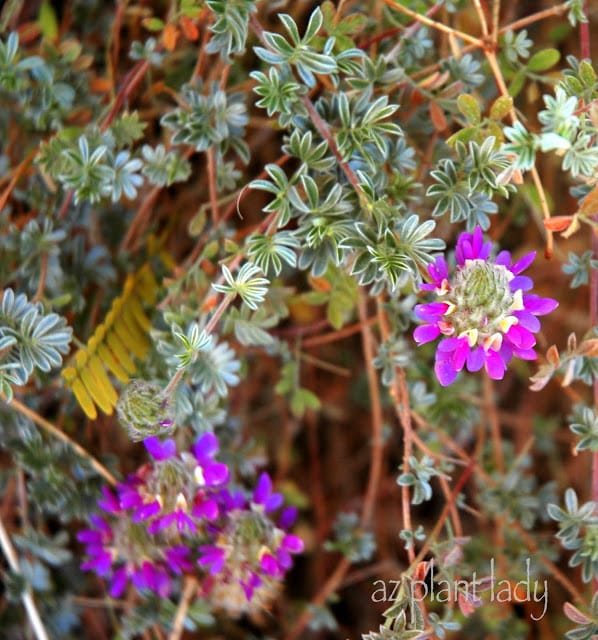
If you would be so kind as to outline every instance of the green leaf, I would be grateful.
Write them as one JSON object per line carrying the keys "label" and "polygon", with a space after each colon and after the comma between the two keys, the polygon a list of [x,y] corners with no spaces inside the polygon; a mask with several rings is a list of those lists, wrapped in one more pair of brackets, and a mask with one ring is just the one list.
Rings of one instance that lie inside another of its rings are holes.
{"label": "green leaf", "polygon": [[500,120],[504,118],[509,112],[513,106],[513,101],[512,97],[508,96],[500,96],[492,105],[490,111],[490,118],[493,120]]}
{"label": "green leaf", "polygon": [[156,17],[153,17],[148,19],[143,22],[143,26],[148,30],[154,32],[158,32],[162,30],[165,26],[164,22],[160,19]]}
{"label": "green leaf", "polygon": [[591,64],[588,61],[584,60],[579,63],[578,73],[579,77],[586,86],[592,87],[596,81],[596,74]]}
{"label": "green leaf", "polygon": [[508,90],[510,96],[514,98],[519,94],[523,87],[526,79],[526,70],[521,68],[513,77],[509,85]]}
{"label": "green leaf", "polygon": [[547,70],[557,64],[560,59],[560,53],[557,49],[551,48],[547,48],[536,53],[531,57],[527,65],[528,70],[535,72],[539,72]]}
{"label": "green leaf", "polygon": [[460,94],[457,100],[457,104],[460,111],[471,124],[479,124],[481,119],[481,113],[479,104],[474,97],[469,94]]}
{"label": "green leaf", "polygon": [[447,139],[446,143],[450,146],[454,146],[456,142],[460,141],[461,142],[466,143],[476,138],[477,131],[477,127],[467,127],[458,131]]}
{"label": "green leaf", "polygon": [[299,418],[302,417],[306,410],[309,409],[318,410],[321,405],[319,398],[312,392],[303,388],[298,388],[291,398],[290,407],[293,415]]}
{"label": "green leaf", "polygon": [[58,37],[59,27],[55,11],[52,5],[48,0],[44,0],[40,7],[38,18],[38,23],[43,36],[46,40],[54,41]]}

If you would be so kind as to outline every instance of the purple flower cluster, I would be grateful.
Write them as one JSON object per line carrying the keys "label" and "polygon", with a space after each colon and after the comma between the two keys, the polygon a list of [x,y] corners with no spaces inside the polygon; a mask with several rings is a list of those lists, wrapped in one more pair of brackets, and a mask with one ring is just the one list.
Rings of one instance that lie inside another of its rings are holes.
{"label": "purple flower cluster", "polygon": [[[222,504],[227,513],[227,524],[213,544],[200,546],[198,563],[209,570],[210,575],[217,578],[211,583],[227,584],[231,589],[239,588],[243,590],[247,600],[251,600],[257,590],[265,586],[268,590],[271,579],[280,580],[292,565],[291,554],[300,553],[303,549],[303,541],[298,536],[288,533],[296,518],[297,512],[295,508],[289,507],[283,510],[278,519],[276,526],[272,527],[270,514],[280,509],[283,503],[282,494],[272,492],[272,483],[268,474],[262,473],[251,498],[247,499],[241,492],[231,493],[225,490],[221,494]],[[211,586],[208,582],[208,592]]]}
{"label": "purple flower cluster", "polygon": [[445,257],[440,256],[427,268],[432,282],[420,285],[422,289],[434,292],[440,300],[415,306],[415,314],[424,324],[415,329],[414,338],[421,345],[442,336],[436,351],[435,373],[442,386],[449,386],[464,367],[473,372],[484,368],[491,379],[502,379],[509,363],[513,357],[529,360],[536,359],[536,354],[533,348],[536,342],[534,334],[540,329],[540,323],[536,316],[547,314],[558,306],[558,302],[550,298],[543,298],[527,292],[533,288],[533,282],[528,276],[519,275],[534,261],[534,251],[513,262],[509,251],[501,251],[495,258],[491,258],[492,243],[483,241],[482,231],[478,226],[473,233],[461,233],[456,244],[456,266],[451,276]]}
{"label": "purple flower cluster", "polygon": [[283,496],[274,492],[268,474],[261,475],[251,498],[246,498],[241,491],[231,491],[229,468],[215,459],[219,444],[213,433],[205,433],[197,442],[191,452],[178,452],[173,439],[148,438],[143,442],[152,459],[114,489],[104,487],[98,505],[104,513],[90,517],[92,527],[79,532],[78,540],[86,545],[87,560],[81,568],[91,570],[110,581],[109,593],[114,597],[121,596],[129,582],[139,589],[149,589],[164,597],[170,594],[176,576],[194,571],[203,572],[202,588],[206,595],[219,594],[216,602],[226,607],[222,597],[223,589],[241,589],[245,599],[241,606],[236,602],[233,608],[238,613],[248,609],[253,598],[265,603],[273,592],[272,583],[281,581],[292,564],[291,555],[303,551],[303,540],[287,532],[297,516],[293,508],[284,509],[275,522],[272,515],[283,507]]}

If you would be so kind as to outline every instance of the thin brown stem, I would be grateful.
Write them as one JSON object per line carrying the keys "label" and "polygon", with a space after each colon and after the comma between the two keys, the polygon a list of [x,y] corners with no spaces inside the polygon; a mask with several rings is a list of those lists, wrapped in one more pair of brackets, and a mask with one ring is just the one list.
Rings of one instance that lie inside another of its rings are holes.
{"label": "thin brown stem", "polygon": [[40,277],[38,285],[33,301],[39,301],[43,296],[44,291],[47,277],[48,261],[48,254],[44,253],[41,260]]}
{"label": "thin brown stem", "polygon": [[504,473],[505,469],[505,465],[500,428],[500,423],[496,408],[494,397],[494,392],[492,380],[488,376],[484,376],[483,380],[484,400],[484,407],[487,414],[490,425],[492,443],[494,459],[497,469],[500,473]]}
{"label": "thin brown stem", "polygon": [[[21,596],[26,613],[34,633],[37,640],[50,640],[46,631],[36,606],[31,589],[28,585]],[[21,571],[17,555],[3,522],[0,516],[0,545],[11,569],[16,575],[21,575]]]}
{"label": "thin brown stem", "polygon": [[531,14],[506,25],[498,30],[498,34],[502,34],[508,31],[512,31],[514,32],[522,28],[534,23],[550,17],[557,16],[567,11],[566,3],[564,3],[547,9]]}
{"label": "thin brown stem", "polygon": [[375,357],[375,349],[372,329],[368,322],[366,293],[361,289],[358,301],[358,310],[361,327],[363,357],[366,369],[371,408],[371,444],[369,477],[361,515],[361,524],[365,526],[369,525],[373,515],[382,472],[383,454],[383,420],[382,405],[378,380],[376,372],[372,363]]}
{"label": "thin brown stem", "polygon": [[314,347],[344,339],[363,330],[364,326],[371,326],[377,322],[377,317],[370,317],[364,322],[360,322],[344,327],[341,329],[323,334],[304,339],[302,342],[302,348],[308,348]]}
{"label": "thin brown stem", "polygon": [[208,148],[207,153],[208,185],[210,202],[210,206],[212,211],[212,219],[214,227],[218,226],[219,217],[218,197],[216,179],[216,170],[215,151],[213,146]]}
{"label": "thin brown stem", "polygon": [[0,211],[4,208],[13,190],[21,177],[27,169],[35,157],[38,151],[37,147],[33,148],[14,170],[12,174],[12,177],[6,189],[0,196]]}
{"label": "thin brown stem", "polygon": [[424,559],[428,552],[432,543],[436,540],[451,510],[451,505],[455,504],[457,497],[466,483],[474,469],[473,460],[465,469],[454,487],[449,500],[447,500],[439,517],[431,533],[427,536],[426,541],[415,558],[410,564],[410,570],[414,570],[420,562]]}
{"label": "thin brown stem", "polygon": [[474,4],[475,8],[482,30],[484,38],[487,38],[489,34],[488,24],[485,13],[481,5],[480,0],[474,0]]}
{"label": "thin brown stem", "polygon": [[394,0],[383,0],[387,5],[400,12],[430,27],[454,37],[459,38],[465,42],[467,42],[481,48],[484,46],[482,40],[466,33],[452,28],[440,22],[435,21],[404,6]]}
{"label": "thin brown stem", "polygon": [[193,577],[186,577],[183,591],[173,622],[172,630],[168,637],[168,640],[179,640],[183,633],[185,620],[191,600],[195,593],[198,585],[197,580]]}
{"label": "thin brown stem", "polygon": [[491,40],[494,46],[496,46],[498,40],[498,36],[500,27],[500,12],[501,4],[500,0],[493,0],[492,5],[492,27]]}

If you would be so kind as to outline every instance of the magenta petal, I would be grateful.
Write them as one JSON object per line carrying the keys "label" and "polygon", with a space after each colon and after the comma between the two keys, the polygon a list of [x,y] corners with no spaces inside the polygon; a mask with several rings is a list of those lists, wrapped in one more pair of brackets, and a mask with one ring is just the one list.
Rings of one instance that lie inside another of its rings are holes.
{"label": "magenta petal", "polygon": [[478,347],[470,351],[467,357],[467,369],[471,372],[475,372],[480,370],[484,365],[484,352],[482,347],[478,345]]}
{"label": "magenta petal", "polygon": [[97,505],[105,511],[111,513],[119,513],[121,509],[119,503],[117,499],[112,492],[108,487],[102,487],[101,491],[105,498],[98,500]]}
{"label": "magenta petal", "polygon": [[496,257],[494,261],[496,265],[501,265],[507,267],[511,264],[511,255],[509,251],[503,250]]}
{"label": "magenta petal", "polygon": [[216,435],[210,432],[207,432],[202,435],[194,446],[194,451],[195,455],[198,460],[204,457],[213,457],[218,450],[218,441]]}
{"label": "magenta petal", "polygon": [[260,504],[264,502],[271,493],[272,485],[271,479],[267,473],[263,472],[259,478],[253,494],[253,499],[255,503]]}
{"label": "magenta petal", "polygon": [[442,256],[438,256],[435,261],[435,263],[428,266],[428,272],[434,281],[434,287],[441,284],[442,280],[448,279],[448,267],[445,258]]}
{"label": "magenta petal", "polygon": [[549,298],[543,298],[533,294],[528,294],[523,296],[523,303],[526,310],[536,315],[544,315],[549,313],[555,309],[559,304],[556,300]]}
{"label": "magenta petal", "polygon": [[160,504],[157,500],[149,503],[144,504],[135,510],[132,517],[133,522],[137,523],[152,517],[160,512],[161,508]]}
{"label": "magenta petal", "polygon": [[497,351],[489,350],[485,355],[485,368],[490,378],[497,380],[501,380],[504,376],[506,368],[505,363]]}
{"label": "magenta petal", "polygon": [[214,486],[226,483],[229,478],[229,470],[226,464],[218,462],[216,462],[203,467],[204,478],[207,486]]}
{"label": "magenta petal", "polygon": [[513,348],[511,344],[510,344],[508,340],[503,340],[502,345],[498,352],[506,367],[513,357]]}
{"label": "magenta petal", "polygon": [[521,359],[526,360],[536,360],[537,356],[536,352],[532,349],[521,349],[515,348],[513,351],[514,355]]}
{"label": "magenta petal", "polygon": [[458,346],[455,350],[453,354],[453,360],[455,368],[458,372],[462,369],[465,364],[470,349],[466,340],[464,339]]}
{"label": "magenta petal", "polygon": [[176,445],[174,439],[171,438],[167,439],[162,443],[159,438],[155,436],[152,436],[144,440],[144,445],[149,453],[155,460],[160,461],[170,458],[176,454]]}
{"label": "magenta petal", "polygon": [[415,340],[418,344],[424,344],[432,341],[436,339],[440,334],[440,329],[437,325],[431,324],[429,325],[422,325],[417,327],[414,332],[413,336]]}
{"label": "magenta petal", "polygon": [[291,534],[286,534],[282,541],[281,546],[292,553],[301,553],[304,548],[304,544],[303,540],[299,537]]}
{"label": "magenta petal", "polygon": [[268,575],[275,576],[279,574],[279,569],[278,564],[275,558],[270,554],[266,553],[261,557],[260,565],[263,571]]}
{"label": "magenta petal", "polygon": [[509,341],[513,344],[515,348],[527,349],[532,347],[536,344],[535,336],[526,328],[520,325],[513,325],[506,334]]}
{"label": "magenta petal", "polygon": [[483,235],[481,227],[477,226],[474,231],[472,235],[472,248],[474,253],[473,258],[477,258],[480,250],[482,246],[483,239]]}
{"label": "magenta petal", "polygon": [[80,530],[76,535],[77,541],[87,544],[95,544],[100,545],[103,540],[103,536],[101,532],[94,530],[88,530]]}
{"label": "magenta petal", "polygon": [[527,291],[533,288],[533,283],[532,279],[526,276],[515,276],[509,283],[511,291],[515,292],[518,290]]}
{"label": "magenta petal", "polygon": [[525,255],[512,265],[510,269],[514,274],[518,274],[526,269],[534,260],[537,252],[533,251]]}
{"label": "magenta petal", "polygon": [[273,493],[265,500],[264,504],[264,508],[266,512],[272,511],[277,509],[281,507],[284,501],[284,499],[282,495],[278,493]]}
{"label": "magenta petal", "polygon": [[451,384],[455,379],[457,375],[457,372],[452,361],[453,360],[437,360],[435,364],[434,370],[438,380],[442,386],[447,386]]}
{"label": "magenta petal", "polygon": [[434,322],[448,310],[448,303],[438,302],[431,303],[416,305],[414,308],[414,312],[417,318],[424,321]]}
{"label": "magenta petal", "polygon": [[295,522],[298,514],[298,511],[296,507],[286,507],[283,511],[279,519],[279,527],[284,530],[290,529]]}
{"label": "magenta petal", "polygon": [[525,310],[520,311],[516,311],[512,314],[518,319],[518,324],[523,327],[533,332],[538,332],[540,329],[540,323],[536,316]]}
{"label": "magenta petal", "polygon": [[111,527],[105,519],[100,516],[96,514],[92,514],[89,518],[90,522],[92,523],[95,528],[107,534],[113,533]]}
{"label": "magenta petal", "polygon": [[124,591],[127,581],[127,576],[125,568],[121,567],[122,568],[117,569],[114,573],[109,591],[110,596],[116,598],[120,597]]}
{"label": "magenta petal", "polygon": [[[460,346],[462,340],[466,341],[467,340],[453,337],[449,337],[444,339],[439,342],[437,349],[441,352],[452,352]],[[442,358],[446,358],[448,356],[441,356]]]}
{"label": "magenta petal", "polygon": [[192,511],[192,515],[197,518],[205,518],[209,521],[213,521],[218,517],[219,513],[219,509],[218,505],[213,499],[208,499],[204,501],[195,505]]}
{"label": "magenta petal", "polygon": [[293,563],[292,559],[288,551],[282,547],[277,550],[276,555],[276,559],[280,569],[285,571],[291,568]]}

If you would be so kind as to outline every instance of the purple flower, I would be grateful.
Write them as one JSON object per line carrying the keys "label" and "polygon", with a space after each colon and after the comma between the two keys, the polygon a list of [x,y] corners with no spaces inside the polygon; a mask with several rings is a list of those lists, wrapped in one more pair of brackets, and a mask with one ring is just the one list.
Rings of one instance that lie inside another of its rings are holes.
{"label": "purple flower", "polygon": [[214,461],[213,458],[218,450],[218,442],[216,436],[209,432],[202,435],[196,443],[194,447],[194,453],[198,464],[195,470],[195,478],[198,485],[211,487],[225,484],[229,479],[229,471],[226,464]]}
{"label": "purple flower", "polygon": [[168,459],[172,457],[176,454],[176,445],[174,439],[171,438],[167,439],[162,443],[159,438],[155,436],[152,436],[144,440],[144,445],[149,453],[156,461],[160,461]]}
{"label": "purple flower", "polygon": [[273,511],[281,506],[283,502],[283,497],[281,494],[272,492],[272,482],[269,476],[265,471],[260,476],[253,493],[253,504],[261,506],[265,512]]}
{"label": "purple flower", "polygon": [[[178,574],[192,566],[185,560],[189,550],[176,547],[166,551],[164,556],[156,549],[157,557],[152,559],[145,558],[145,547],[135,553],[135,544],[139,539],[140,531],[124,527],[112,527],[106,519],[93,514],[90,518],[93,527],[80,531],[77,535],[78,540],[84,544],[87,560],[81,564],[81,569],[87,571],[91,570],[109,582],[109,594],[113,597],[119,597],[124,591],[129,581],[139,588],[149,589],[164,597],[169,596],[172,580],[169,571]],[[120,557],[118,549],[126,549],[130,557]]]}
{"label": "purple flower", "polygon": [[186,571],[192,571],[193,565],[189,562],[188,557],[190,553],[190,549],[182,544],[165,550],[164,552],[166,563],[171,571],[176,574],[179,575]]}
{"label": "purple flower", "polygon": [[425,323],[415,329],[414,338],[419,345],[441,338],[436,351],[435,372],[441,385],[449,386],[464,367],[473,372],[484,368],[491,379],[502,379],[512,357],[528,360],[536,359],[536,354],[533,348],[536,342],[534,334],[541,328],[536,316],[547,314],[559,305],[556,300],[526,293],[534,286],[530,277],[520,275],[533,261],[536,252],[530,252],[514,263],[509,252],[503,250],[494,259],[490,258],[492,242],[484,242],[481,228],[477,227],[473,233],[461,233],[456,246],[456,267],[451,278],[445,258],[441,256],[427,269],[432,282],[421,285],[422,290],[435,292],[440,301],[415,306],[415,315]]}
{"label": "purple flower", "polygon": [[252,599],[255,589],[259,587],[263,582],[255,572],[249,572],[249,576],[247,580],[240,580],[239,582],[242,587],[246,597],[249,602]]}
{"label": "purple flower", "polygon": [[200,554],[198,559],[198,563],[200,566],[209,568],[210,574],[214,575],[220,572],[224,568],[226,556],[225,549],[219,547],[214,545],[204,545],[199,547]]}

